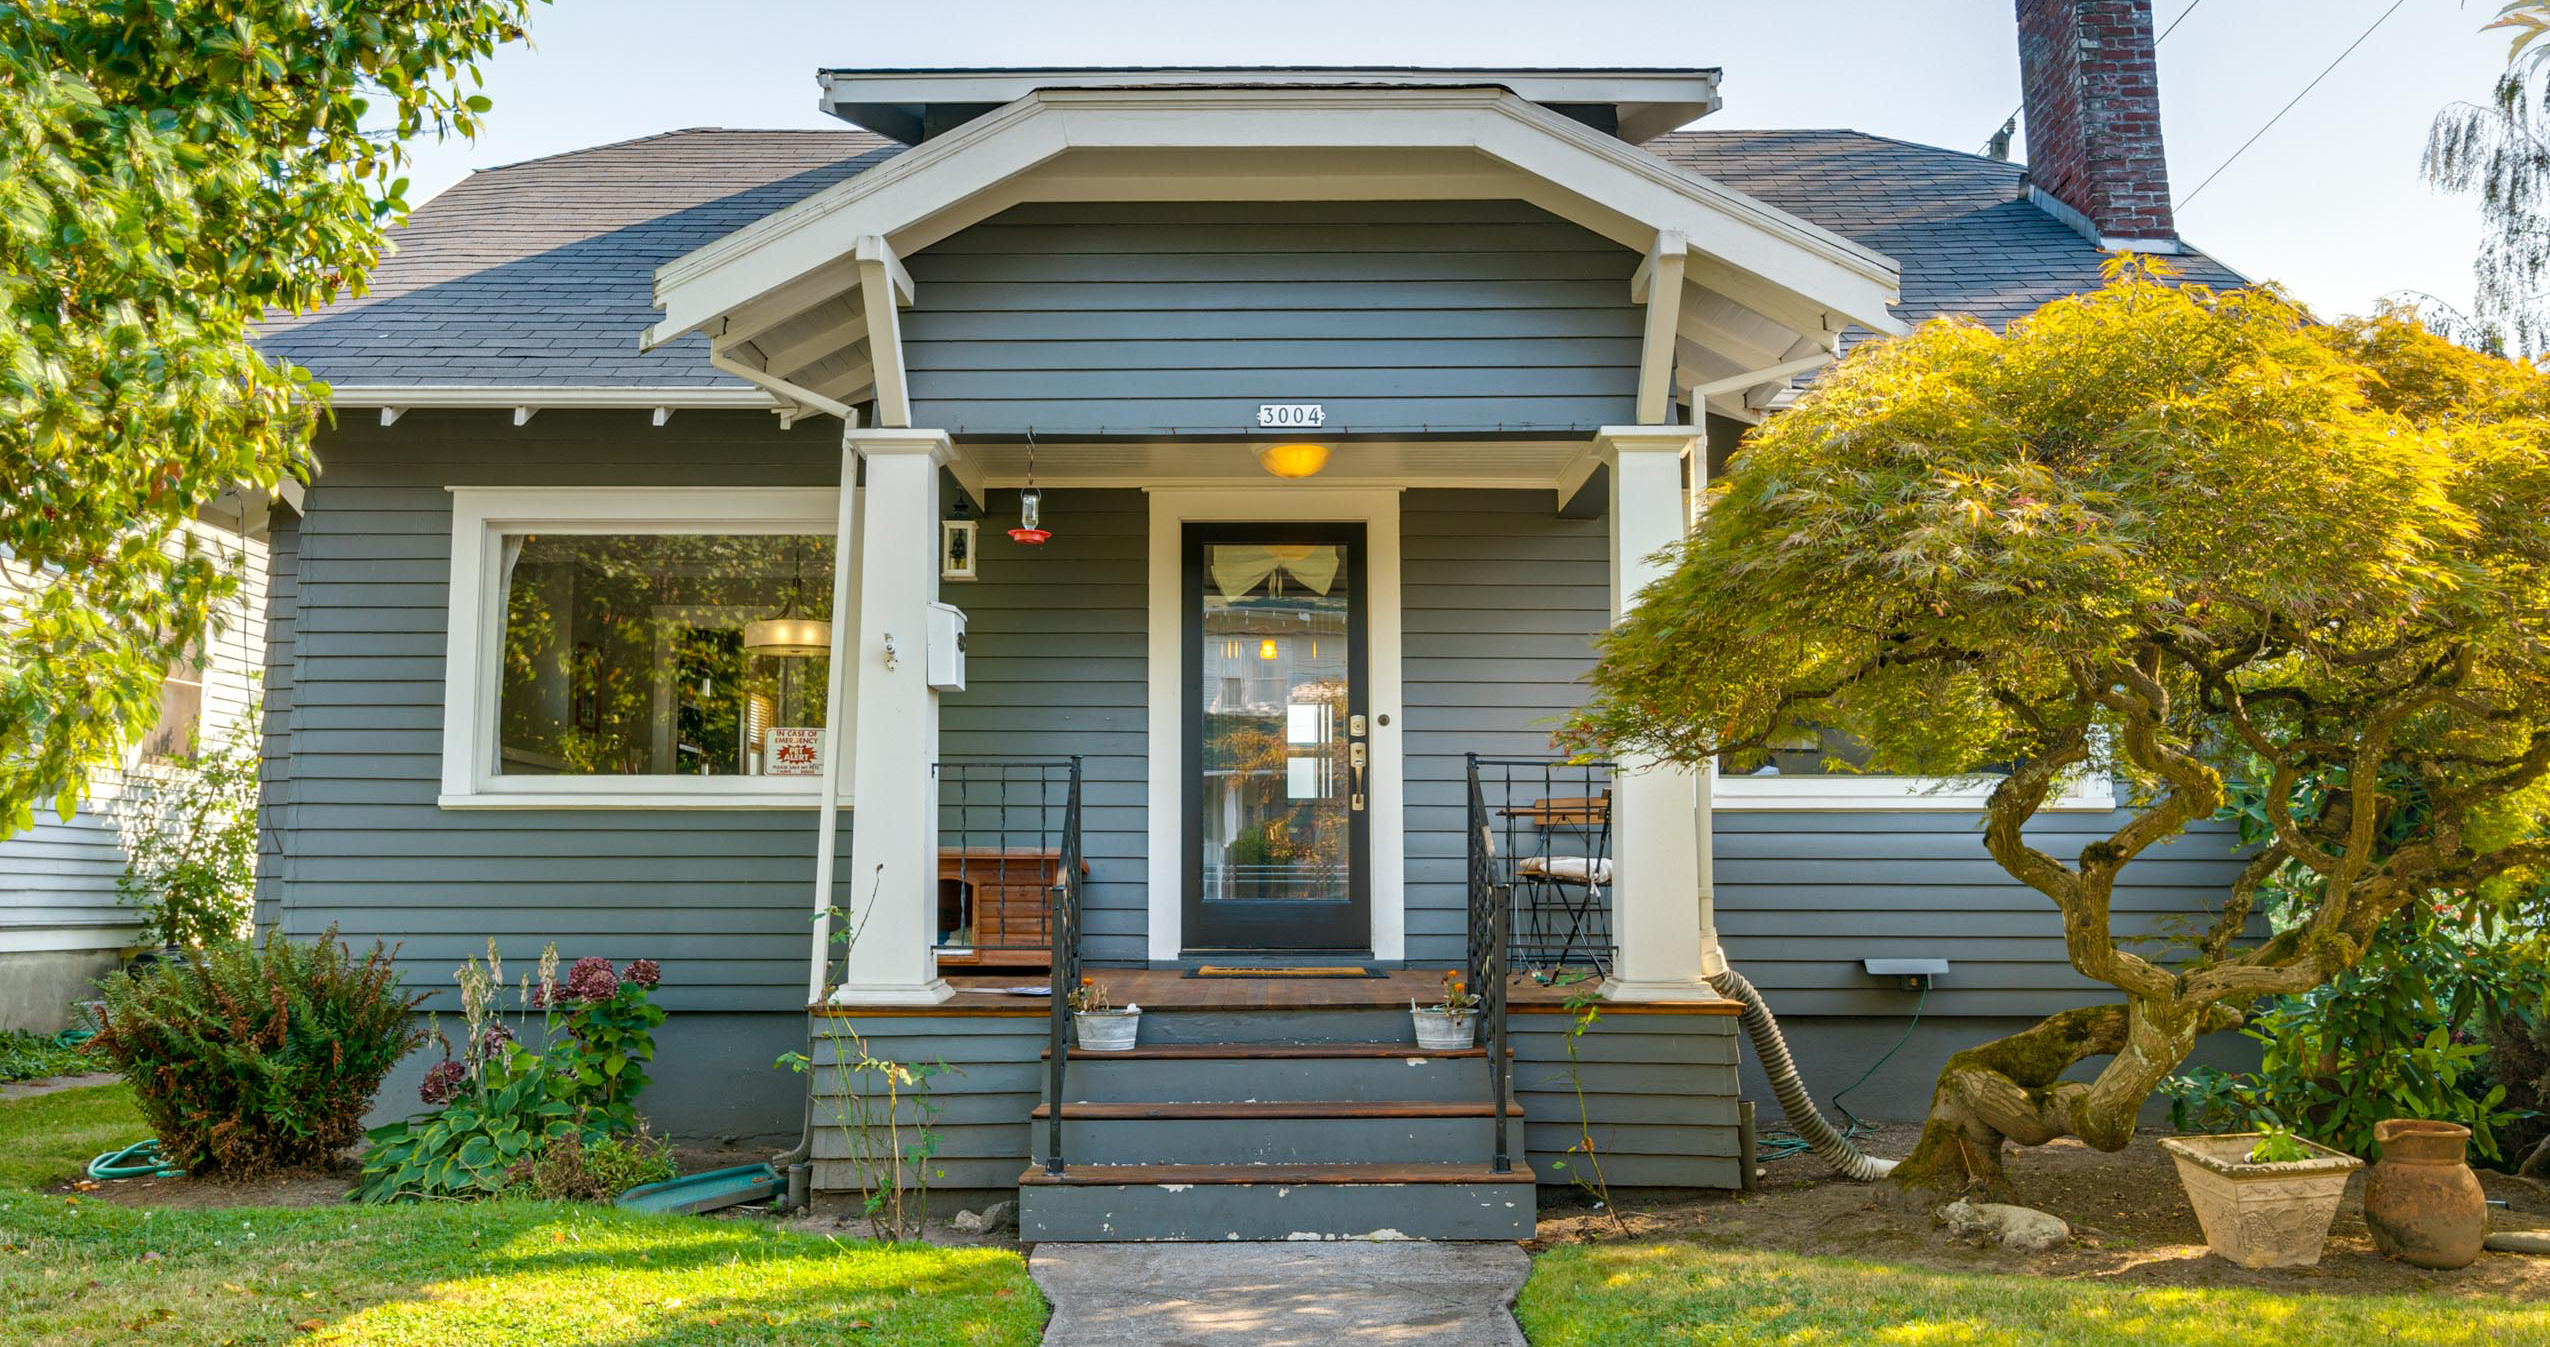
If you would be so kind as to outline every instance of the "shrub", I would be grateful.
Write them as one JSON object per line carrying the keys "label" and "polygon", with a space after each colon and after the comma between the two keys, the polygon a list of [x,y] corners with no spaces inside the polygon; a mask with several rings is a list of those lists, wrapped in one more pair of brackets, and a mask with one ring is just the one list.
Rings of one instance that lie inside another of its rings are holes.
{"label": "shrub", "polygon": [[548,1142],[533,1159],[517,1167],[515,1185],[532,1196],[555,1200],[608,1201],[637,1186],[671,1180],[677,1173],[670,1142],[652,1137],[643,1127],[630,1137],[605,1137],[588,1144],[573,1132]]}
{"label": "shrub", "polygon": [[190,961],[102,979],[101,1027],[89,1048],[126,1077],[169,1162],[193,1174],[245,1179],[286,1166],[327,1162],[361,1135],[360,1121],[383,1077],[423,1037],[410,1016],[418,997],[402,997],[389,952],[378,942],[358,960],[330,928],[316,943],[298,944],[270,933],[261,948],[241,940],[213,943]]}
{"label": "shrub", "polygon": [[0,1083],[94,1070],[98,1063],[87,1055],[79,1044],[64,1044],[55,1036],[20,1030],[0,1030]]}
{"label": "shrub", "polygon": [[252,914],[258,827],[257,811],[263,720],[261,702],[252,701],[215,741],[200,748],[189,761],[161,773],[141,772],[128,778],[131,789],[118,813],[127,864],[118,892],[142,914],[151,940],[194,948],[244,937]]}
{"label": "shrub", "polygon": [[435,1110],[373,1131],[355,1196],[364,1201],[490,1196],[524,1182],[545,1155],[596,1152],[617,1135],[639,1129],[635,1098],[648,1081],[640,1065],[654,1056],[651,1032],[665,1017],[649,996],[661,976],[653,961],[637,960],[620,972],[600,957],[578,960],[562,982],[554,944],[542,951],[537,987],[526,976],[512,1020],[526,1027],[531,1009],[542,1011],[538,1044],[526,1043],[507,1019],[502,961],[491,938],[485,962],[471,957],[457,971],[466,1033],[458,1056],[437,1029],[445,1054],[420,1084],[420,1099]]}

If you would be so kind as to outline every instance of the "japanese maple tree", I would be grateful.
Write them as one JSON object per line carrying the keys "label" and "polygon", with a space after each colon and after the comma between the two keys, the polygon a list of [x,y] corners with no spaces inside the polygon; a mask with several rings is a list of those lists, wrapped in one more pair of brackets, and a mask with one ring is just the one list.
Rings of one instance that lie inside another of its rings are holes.
{"label": "japanese maple tree", "polygon": [[[1939,1080],[1924,1136],[1894,1178],[1909,1187],[2002,1189],[2004,1146],[2071,1136],[2111,1151],[2128,1143],[2141,1105],[2206,1030],[2232,1024],[2256,997],[2308,990],[2359,961],[2407,904],[2476,894],[2550,861],[2541,826],[2550,755],[2550,380],[2528,367],[2455,347],[2400,316],[2321,326],[2272,292],[2179,287],[2154,263],[2123,259],[2102,290],[2052,303],[2001,333],[1955,318],[1858,350],[1747,440],[1671,568],[1604,642],[1591,702],[1562,735],[1575,749],[1745,767],[1798,734],[1841,732],[1867,747],[1866,770],[1932,776],[1996,774],[1979,845],[2058,913],[2069,963],[2122,995],[1954,1055]],[[2224,807],[2227,777],[2264,786],[2268,839],[2203,910],[2158,923],[2117,909],[2117,890],[2138,858]],[[2070,857],[2050,854],[2027,826],[2073,773],[2110,772],[2126,786],[2111,828]],[[2287,930],[2264,936],[2253,916],[2262,882],[2300,871],[2312,896]],[[2061,1078],[2092,1058],[2106,1059],[2088,1082]]]}

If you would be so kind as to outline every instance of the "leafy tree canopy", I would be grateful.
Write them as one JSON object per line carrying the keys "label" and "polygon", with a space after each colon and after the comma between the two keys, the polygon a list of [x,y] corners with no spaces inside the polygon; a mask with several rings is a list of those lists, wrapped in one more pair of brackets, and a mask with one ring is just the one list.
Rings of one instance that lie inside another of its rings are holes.
{"label": "leafy tree canopy", "polygon": [[[2061,1051],[2004,1054],[1986,1069],[1996,1110],[1968,1142],[2071,1134],[2122,1146],[2137,1106],[2201,1031],[2263,994],[2303,992],[2354,964],[2404,903],[2434,889],[2476,886],[2550,858],[2538,833],[2550,747],[2550,380],[2529,368],[2453,346],[2397,314],[2338,326],[2317,325],[2275,293],[2174,286],[2157,263],[2122,259],[2101,291],[2052,303],[2002,334],[1953,318],[1853,354],[1789,411],[1752,432],[1694,535],[1604,645],[1591,703],[1564,735],[1575,748],[1744,765],[1767,745],[1826,726],[1858,738],[1878,771],[1950,776],[2007,771],[1990,798],[1984,843],[2003,868],[2056,903],[2074,967],[2127,993],[2127,1014],[2054,1026]],[[2174,967],[2137,953],[2109,921],[2117,875],[2137,854],[2223,807],[2227,775],[2262,783],[2270,837]],[[2043,853],[2021,831],[2067,772],[2115,770],[2135,787],[2121,824],[2068,860]],[[2243,940],[2261,883],[2291,866],[2312,874],[2312,907],[2261,944]],[[2096,1087],[2052,1087],[2062,1065],[2098,1052],[2119,1054]],[[1997,1180],[1997,1157],[1970,1178]]]}
{"label": "leafy tree canopy", "polygon": [[421,135],[474,134],[490,103],[474,90],[477,63],[520,34],[529,0],[24,0],[0,6],[0,450],[0,767],[0,836],[27,825],[41,800],[69,815],[92,769],[113,760],[150,725],[160,680],[236,591],[239,576],[184,535],[183,520],[234,487],[261,494],[308,472],[307,441],[326,388],[251,346],[251,327],[268,311],[302,311],[362,290],[384,247],[384,228],[406,213],[403,140]]}

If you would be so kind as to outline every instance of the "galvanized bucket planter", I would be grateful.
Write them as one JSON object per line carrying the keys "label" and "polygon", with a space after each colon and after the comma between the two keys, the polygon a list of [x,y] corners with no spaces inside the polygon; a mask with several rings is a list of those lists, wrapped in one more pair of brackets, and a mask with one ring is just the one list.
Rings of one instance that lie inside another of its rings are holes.
{"label": "galvanized bucket planter", "polygon": [[1450,1012],[1437,1009],[1421,1009],[1412,1006],[1411,1011],[1418,1047],[1433,1050],[1461,1049],[1471,1047],[1475,1041],[1476,1017],[1474,1011]]}
{"label": "galvanized bucket planter", "polygon": [[1091,1051],[1128,1051],[1136,1045],[1140,1013],[1138,1009],[1075,1012],[1074,1019],[1079,1047]]}
{"label": "galvanized bucket planter", "polygon": [[2313,1158],[2294,1162],[2253,1164],[2246,1159],[2259,1136],[2240,1134],[2163,1138],[2159,1144],[2171,1155],[2213,1253],[2249,1269],[2314,1265],[2319,1259],[2349,1176],[2364,1163],[2359,1159],[2297,1137]]}

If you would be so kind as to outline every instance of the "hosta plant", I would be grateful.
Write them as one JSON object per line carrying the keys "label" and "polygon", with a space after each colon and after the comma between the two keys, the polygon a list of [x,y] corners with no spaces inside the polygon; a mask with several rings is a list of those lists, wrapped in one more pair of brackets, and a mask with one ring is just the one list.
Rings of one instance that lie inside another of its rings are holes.
{"label": "hosta plant", "polygon": [[[571,1146],[587,1153],[605,1149],[610,1139],[639,1129],[634,1099],[648,1081],[639,1064],[653,1058],[652,1030],[665,1016],[648,998],[661,975],[653,961],[637,960],[619,972],[605,958],[578,959],[562,980],[555,945],[543,949],[536,981],[523,977],[515,1011],[506,1014],[502,959],[491,939],[485,961],[471,958],[457,972],[465,1029],[458,1052],[442,1034],[446,1056],[427,1071],[418,1094],[434,1111],[374,1130],[355,1197],[367,1201],[490,1196],[529,1182],[540,1159]],[[538,1043],[526,1042],[513,1025],[529,1027],[533,1009],[539,1010]]]}

